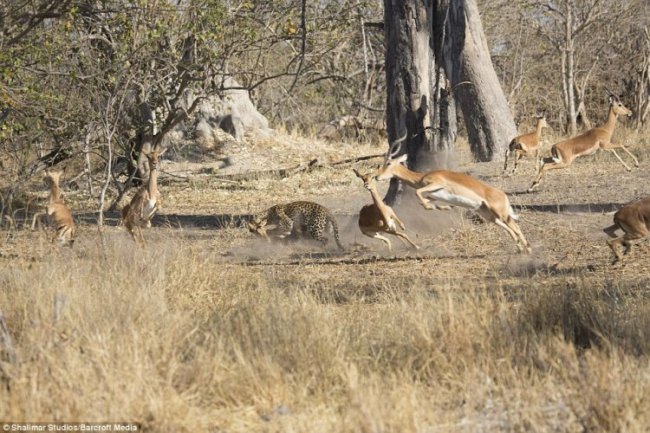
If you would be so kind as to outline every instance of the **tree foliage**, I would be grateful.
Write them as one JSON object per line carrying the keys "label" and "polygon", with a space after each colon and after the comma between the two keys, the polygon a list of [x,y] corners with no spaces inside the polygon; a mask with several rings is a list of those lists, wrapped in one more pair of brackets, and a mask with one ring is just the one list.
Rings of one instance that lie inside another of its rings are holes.
{"label": "tree foliage", "polygon": [[[230,74],[250,92],[262,112],[274,123],[313,131],[335,118],[350,114],[359,119],[381,119],[386,103],[382,0],[332,0],[315,2],[282,0],[259,2],[247,0],[37,0],[0,2],[0,160],[3,195],[16,189],[45,167],[73,161],[72,177],[85,170],[96,186],[88,194],[99,198],[98,181],[114,199],[129,183],[115,174],[123,168],[137,182],[139,149],[162,142],[169,129],[190,115],[195,100],[224,91],[224,77]],[[606,87],[622,95],[626,103],[635,108],[636,126],[647,127],[650,93],[648,27],[650,8],[645,0],[514,0],[478,0],[478,4],[494,63],[511,109],[520,121],[530,119],[530,114],[546,108],[552,126],[570,127],[571,116],[579,123],[602,118]],[[566,10],[572,10],[573,73],[562,72],[562,59],[566,54]],[[566,95],[575,95],[573,116]]]}
{"label": "tree foliage", "polygon": [[[650,5],[643,0],[630,0],[621,2],[610,0],[518,0],[514,1],[492,0],[479,0],[488,39],[491,46],[492,56],[514,112],[519,120],[533,121],[532,114],[545,109],[554,128],[571,133],[580,126],[589,127],[592,119],[603,119],[607,88],[620,95],[631,107],[644,106],[648,102],[637,102],[638,96],[647,94],[648,83],[643,84],[643,37],[650,21]],[[636,109],[634,114],[640,126],[643,110]]]}

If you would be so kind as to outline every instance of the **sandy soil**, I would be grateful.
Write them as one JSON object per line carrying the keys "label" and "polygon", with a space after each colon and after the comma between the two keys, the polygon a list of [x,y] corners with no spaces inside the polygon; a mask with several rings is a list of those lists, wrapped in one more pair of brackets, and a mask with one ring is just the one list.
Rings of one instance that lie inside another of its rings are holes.
{"label": "sandy soil", "polygon": [[[381,147],[351,143],[327,143],[297,137],[278,136],[252,144],[238,155],[239,164],[219,169],[215,164],[220,155],[206,154],[188,162],[163,161],[160,185],[164,207],[154,221],[154,227],[146,233],[151,248],[169,238],[210,254],[215,262],[259,267],[270,266],[296,267],[302,272],[312,272],[315,278],[325,280],[333,272],[355,278],[379,272],[392,272],[409,276],[417,275],[465,288],[485,284],[524,286],[532,278],[543,279],[564,278],[568,275],[603,282],[609,279],[649,280],[648,239],[640,243],[623,263],[613,266],[602,228],[610,224],[613,212],[623,204],[648,193],[648,152],[638,146],[631,147],[639,157],[642,167],[628,172],[612,155],[604,153],[578,160],[570,169],[549,172],[538,192],[526,193],[534,174],[534,162],[524,160],[515,176],[503,176],[501,163],[474,163],[469,161],[467,146],[460,142],[457,148],[455,167],[507,192],[520,218],[521,228],[533,247],[532,255],[519,255],[506,233],[495,225],[476,222],[468,213],[457,211],[428,211],[413,203],[411,190],[396,210],[422,250],[415,252],[394,239],[390,254],[382,242],[363,236],[358,230],[356,220],[359,208],[372,200],[352,171],[353,166],[361,171],[373,169],[381,163],[381,158],[332,166],[326,164],[352,157],[382,153]],[[349,248],[341,255],[331,245],[324,250],[318,245],[303,243],[291,245],[268,245],[248,232],[244,223],[251,214],[277,203],[295,200],[313,200],[329,207],[338,218],[343,243]],[[3,233],[2,261],[17,259],[36,260],[51,251],[45,232],[19,230]],[[96,226],[96,201],[88,198],[84,191],[65,191],[66,200],[70,203],[80,227],[74,254],[83,254],[85,246],[99,242]],[[105,233],[108,239],[126,243],[128,236],[119,225],[118,212],[108,212]],[[307,171],[269,173],[268,170],[303,167],[315,160],[321,165]],[[34,193],[43,204],[47,192],[42,188]],[[27,217],[18,227],[28,226],[31,221]],[[381,183],[381,193],[388,183]]]}

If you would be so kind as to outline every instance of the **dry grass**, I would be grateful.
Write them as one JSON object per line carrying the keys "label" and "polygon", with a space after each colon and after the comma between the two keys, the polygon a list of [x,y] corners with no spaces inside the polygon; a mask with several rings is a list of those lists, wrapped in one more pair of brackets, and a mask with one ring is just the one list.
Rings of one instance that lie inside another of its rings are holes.
{"label": "dry grass", "polygon": [[[574,164],[575,171],[550,173],[542,191],[527,195],[512,194],[512,201],[521,207],[521,227],[535,248],[531,257],[519,257],[506,234],[494,225],[474,224],[461,213],[426,212],[407,203],[396,210],[424,248],[416,255],[400,245],[396,255],[388,255],[380,243],[360,235],[354,213],[370,199],[348,167],[328,168],[283,179],[271,178],[232,184],[217,183],[207,175],[189,183],[171,182],[162,189],[165,207],[154,228],[145,234],[150,247],[139,251],[120,227],[106,227],[104,248],[94,225],[82,222],[75,249],[53,249],[43,232],[1,231],[0,301],[17,359],[12,363],[6,345],[0,345],[0,419],[18,421],[139,421],[148,431],[445,432],[645,432],[650,424],[650,300],[648,256],[638,247],[622,265],[610,267],[610,252],[600,231],[612,218],[582,206],[559,214],[541,206],[622,203],[643,189],[641,169],[628,174],[613,160],[601,156]],[[218,215],[242,215],[282,200],[316,199],[336,211],[349,251],[340,256],[312,245],[272,246],[254,238],[234,221],[218,227]],[[532,169],[512,178],[498,177],[498,164],[470,164],[459,159],[458,166],[512,192],[531,180]],[[600,172],[595,181],[580,174]],[[644,165],[649,154],[641,152]]]}

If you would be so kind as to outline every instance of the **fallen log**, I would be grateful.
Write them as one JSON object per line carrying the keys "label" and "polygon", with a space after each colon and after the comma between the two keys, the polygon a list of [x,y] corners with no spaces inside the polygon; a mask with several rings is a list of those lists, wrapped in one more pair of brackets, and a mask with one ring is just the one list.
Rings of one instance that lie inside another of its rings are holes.
{"label": "fallen log", "polygon": [[337,166],[386,156],[383,152],[380,154],[366,155],[358,157],[349,158],[338,161],[326,163],[320,161],[316,158],[308,162],[291,167],[256,171],[249,171],[241,173],[236,173],[228,175],[220,175],[212,178],[215,180],[231,181],[257,179],[265,177],[274,177],[285,178],[303,172],[310,171],[319,168]]}

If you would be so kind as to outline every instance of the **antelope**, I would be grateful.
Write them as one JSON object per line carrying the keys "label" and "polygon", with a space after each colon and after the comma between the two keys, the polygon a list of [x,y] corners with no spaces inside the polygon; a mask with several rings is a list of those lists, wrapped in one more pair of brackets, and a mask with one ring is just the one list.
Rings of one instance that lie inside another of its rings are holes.
{"label": "antelope", "polygon": [[53,241],[58,241],[60,245],[67,245],[72,247],[74,243],[76,231],[76,227],[70,210],[66,205],[61,197],[60,187],[59,184],[62,171],[51,171],[45,170],[44,181],[50,188],[49,202],[45,213],[38,213],[34,215],[32,222],[32,231],[35,227],[36,222],[43,214],[47,215],[50,222],[54,227],[56,231]]}
{"label": "antelope", "polygon": [[518,163],[522,156],[534,156],[535,160],[539,162],[540,141],[543,128],[548,128],[544,112],[537,115],[537,122],[535,131],[525,134],[520,135],[512,139],[505,154],[505,160],[503,173],[507,172],[508,158],[509,155],[514,154],[514,165],[511,174],[515,173],[518,167]]}
{"label": "antelope", "polygon": [[[393,177],[397,178],[413,188],[417,197],[424,208],[428,210],[432,209],[449,210],[453,205],[472,210],[485,220],[496,224],[504,229],[516,243],[519,252],[531,252],[530,246],[516,222],[518,218],[514,212],[505,193],[499,189],[489,186],[466,174],[443,170],[436,170],[426,173],[412,171],[402,164],[407,159],[407,155],[396,156],[401,146],[399,143],[407,136],[404,136],[392,144],[382,167],[374,175],[379,180],[387,180]],[[445,205],[435,204],[436,201],[446,203]]]}
{"label": "antelope", "polygon": [[[628,254],[631,248],[631,241],[641,239],[648,235],[650,231],[650,196],[642,199],[626,204],[615,213],[613,218],[614,224],[602,230],[612,238],[607,241],[615,256],[613,264],[621,260],[621,256],[617,248],[618,244],[625,247],[624,254]],[[625,233],[618,238],[615,232],[620,229]]]}
{"label": "antelope", "polygon": [[[393,250],[390,240],[379,233],[383,232],[397,236],[402,242],[406,241],[416,249],[420,248],[404,233],[405,227],[404,223],[399,219],[391,207],[385,204],[379,195],[376,188],[376,180],[373,173],[368,173],[363,175],[353,168],[354,174],[364,182],[364,186],[371,194],[373,200],[373,204],[366,205],[360,211],[358,223],[360,230],[364,235],[381,240],[387,244],[389,251]],[[398,224],[403,231],[397,229]]]}
{"label": "antelope", "polygon": [[575,159],[579,157],[593,154],[599,149],[611,151],[627,170],[631,172],[631,169],[614,150],[621,147],[634,161],[636,167],[639,166],[638,160],[624,145],[612,143],[611,140],[618,116],[623,115],[631,116],[632,112],[620,102],[618,98],[610,93],[609,100],[610,107],[606,122],[601,126],[589,130],[582,134],[567,140],[554,144],[551,149],[552,156],[548,158],[544,158],[535,180],[527,191],[532,192],[540,183],[546,171],[570,167]]}
{"label": "antelope", "polygon": [[158,170],[158,163],[160,154],[156,148],[149,153],[144,153],[147,158],[150,170],[148,183],[140,188],[133,197],[129,204],[125,205],[122,210],[122,222],[136,243],[145,243],[142,231],[142,227],[151,228],[151,220],[156,212],[161,209],[161,196],[157,186]]}

